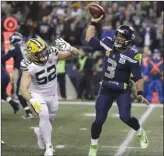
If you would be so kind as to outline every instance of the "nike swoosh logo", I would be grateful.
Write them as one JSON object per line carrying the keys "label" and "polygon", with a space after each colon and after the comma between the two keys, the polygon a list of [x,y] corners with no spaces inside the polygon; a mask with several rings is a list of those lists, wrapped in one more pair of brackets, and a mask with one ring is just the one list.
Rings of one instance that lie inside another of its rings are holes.
{"label": "nike swoosh logo", "polygon": [[145,138],[144,141],[145,144],[149,143],[148,142],[147,138]]}

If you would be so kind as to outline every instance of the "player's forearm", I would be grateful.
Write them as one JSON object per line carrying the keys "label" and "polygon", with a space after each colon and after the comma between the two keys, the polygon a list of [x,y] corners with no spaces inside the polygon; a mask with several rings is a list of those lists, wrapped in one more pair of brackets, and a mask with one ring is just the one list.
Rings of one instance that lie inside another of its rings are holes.
{"label": "player's forearm", "polygon": [[96,35],[96,27],[93,25],[89,25],[89,26],[86,32],[86,37],[85,39],[88,43],[90,40],[90,39]]}
{"label": "player's forearm", "polygon": [[21,86],[21,93],[24,98],[28,101],[30,101],[30,100],[32,97],[30,93],[27,88],[22,88]]}
{"label": "player's forearm", "polygon": [[136,88],[138,93],[142,93],[143,91],[143,82],[144,84],[143,79],[138,79],[140,80],[136,81]]}
{"label": "player's forearm", "polygon": [[65,60],[69,59],[73,56],[77,56],[76,57],[80,54],[79,53],[78,49],[77,49],[73,47],[71,47],[70,50],[66,51],[62,51],[58,52],[58,56],[57,54],[59,60]]}
{"label": "player's forearm", "polygon": [[23,72],[21,80],[21,86],[20,87],[22,96],[28,101],[32,98],[31,94],[30,94],[29,90],[31,83],[31,75],[30,77],[29,73]]}
{"label": "player's forearm", "polygon": [[78,55],[79,57],[79,50],[74,47],[71,47],[71,51],[69,51],[73,54],[72,55],[77,57]]}

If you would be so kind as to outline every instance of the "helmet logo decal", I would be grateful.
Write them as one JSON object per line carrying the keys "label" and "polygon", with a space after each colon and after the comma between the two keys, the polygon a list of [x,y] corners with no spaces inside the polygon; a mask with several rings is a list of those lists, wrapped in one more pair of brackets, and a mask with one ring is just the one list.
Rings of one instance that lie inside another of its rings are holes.
{"label": "helmet logo decal", "polygon": [[32,47],[29,45],[26,47],[28,51],[32,50]]}

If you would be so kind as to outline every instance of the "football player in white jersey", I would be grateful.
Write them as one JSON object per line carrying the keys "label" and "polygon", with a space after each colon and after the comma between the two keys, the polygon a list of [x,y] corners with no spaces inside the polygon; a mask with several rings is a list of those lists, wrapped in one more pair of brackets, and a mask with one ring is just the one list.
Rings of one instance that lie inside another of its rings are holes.
{"label": "football player in white jersey", "polygon": [[79,54],[78,50],[62,39],[56,39],[56,47],[48,46],[42,39],[34,38],[29,40],[26,44],[26,49],[28,58],[21,61],[21,68],[23,71],[21,82],[21,91],[23,96],[26,100],[30,102],[36,113],[38,113],[40,119],[39,123],[39,127],[34,129],[34,131],[37,136],[38,141],[38,145],[41,149],[45,149],[45,153],[44,156],[53,156],[53,147],[51,141],[52,126],[52,122],[55,118],[58,108],[57,84],[56,65],[58,60],[67,59],[71,58],[73,56],[78,56]]}

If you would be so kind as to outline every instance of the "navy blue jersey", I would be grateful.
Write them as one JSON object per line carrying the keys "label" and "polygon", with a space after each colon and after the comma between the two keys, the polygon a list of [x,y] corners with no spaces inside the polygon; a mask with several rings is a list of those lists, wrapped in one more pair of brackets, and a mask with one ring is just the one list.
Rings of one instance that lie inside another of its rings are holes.
{"label": "navy blue jersey", "polygon": [[128,83],[131,75],[133,75],[133,80],[136,81],[140,79],[141,79],[141,71],[140,64],[141,54],[139,53],[134,49],[130,47],[121,53],[116,51],[113,47],[114,41],[109,37],[103,38],[101,41],[96,38],[97,37],[92,37],[89,43],[94,49],[94,50],[98,50],[106,52],[105,53],[103,64],[103,70],[104,74],[103,79],[106,80],[112,80],[120,82],[124,82]]}
{"label": "navy blue jersey", "polygon": [[18,69],[20,69],[20,63],[23,59],[23,53],[22,55],[23,51],[23,46],[19,45],[21,44],[17,44],[13,46],[12,44],[9,48],[9,49],[8,53],[6,55],[2,55],[2,61],[1,59],[2,63],[3,63],[11,58],[15,59],[14,60],[14,67]]}

